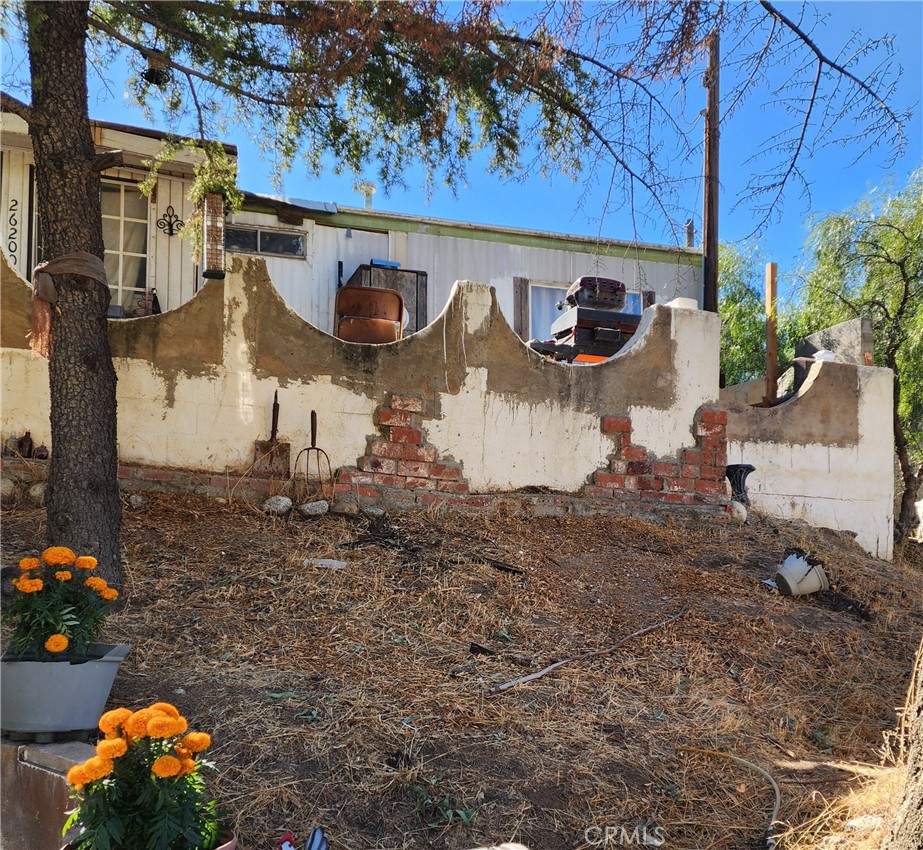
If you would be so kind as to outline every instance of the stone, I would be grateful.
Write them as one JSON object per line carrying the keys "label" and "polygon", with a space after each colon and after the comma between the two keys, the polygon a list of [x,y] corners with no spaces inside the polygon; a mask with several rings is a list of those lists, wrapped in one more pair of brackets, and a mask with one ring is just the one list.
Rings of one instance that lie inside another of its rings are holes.
{"label": "stone", "polygon": [[327,513],[330,509],[330,503],[326,500],[318,500],[299,505],[296,509],[301,516],[308,518],[321,516]]}
{"label": "stone", "polygon": [[312,566],[331,569],[345,569],[347,565],[345,561],[330,559],[306,559],[302,562],[304,566]]}
{"label": "stone", "polygon": [[369,506],[362,509],[362,513],[367,517],[373,519],[379,519],[385,516],[385,511],[381,508],[373,506]]}
{"label": "stone", "polygon": [[880,828],[883,822],[881,816],[869,815],[864,815],[852,819],[846,822],[843,829],[848,832],[864,834]]}
{"label": "stone", "polygon": [[292,510],[293,504],[292,500],[288,497],[280,495],[276,495],[268,499],[263,503],[262,508],[265,512],[271,515],[280,516],[286,515]]}
{"label": "stone", "polygon": [[136,493],[129,496],[129,505],[134,509],[141,508],[147,505],[147,499]]}
{"label": "stone", "polygon": [[38,482],[31,485],[28,490],[28,496],[35,503],[40,505],[44,503],[44,499],[46,486],[45,482]]}
{"label": "stone", "polygon": [[12,498],[15,494],[16,490],[16,484],[12,479],[6,478],[2,478],[0,481],[0,498],[4,499],[4,500]]}
{"label": "stone", "polygon": [[728,512],[732,519],[738,523],[743,524],[747,522],[748,512],[746,506],[737,501],[731,501],[728,506]]}

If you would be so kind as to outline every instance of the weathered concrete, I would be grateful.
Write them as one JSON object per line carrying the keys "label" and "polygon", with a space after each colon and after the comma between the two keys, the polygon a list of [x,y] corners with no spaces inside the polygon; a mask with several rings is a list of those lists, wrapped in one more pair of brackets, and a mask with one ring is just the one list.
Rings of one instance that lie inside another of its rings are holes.
{"label": "weathered concrete", "polygon": [[889,560],[892,554],[894,481],[892,473],[894,448],[892,427],[893,377],[889,370],[834,363],[813,363],[806,381],[794,397],[773,408],[750,407],[734,402],[728,404],[728,459],[730,463],[750,463],[757,468],[748,478],[748,491],[753,507],[778,516],[803,519],[813,525],[852,530],[867,552]]}
{"label": "weathered concrete", "polygon": [[826,350],[836,353],[836,362],[865,366],[874,366],[874,343],[872,321],[867,318],[857,318],[827,328],[810,335],[795,343],[795,357],[811,357],[820,350]]}

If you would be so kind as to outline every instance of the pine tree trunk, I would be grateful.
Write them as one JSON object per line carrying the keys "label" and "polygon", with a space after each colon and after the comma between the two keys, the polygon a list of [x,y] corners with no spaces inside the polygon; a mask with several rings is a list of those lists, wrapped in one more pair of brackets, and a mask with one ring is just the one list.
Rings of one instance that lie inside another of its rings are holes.
{"label": "pine tree trunk", "polygon": [[[111,295],[105,285],[84,277],[59,275],[54,279],[58,299],[53,312],[50,375],[52,449],[46,499],[48,545],[66,545],[79,553],[97,556],[102,576],[115,585],[120,581],[119,538],[121,515],[117,482],[115,373],[109,344],[106,313]],[[103,258],[99,175],[94,169],[95,152],[88,114],[86,50],[88,2],[29,3],[25,3],[32,85],[32,134],[41,233],[45,260],[82,250]]]}
{"label": "pine tree trunk", "polygon": [[907,783],[905,788],[904,797],[890,831],[881,850],[920,850],[923,846],[923,644],[921,650],[917,657],[915,681],[916,693],[911,695],[912,704],[908,706],[910,734]]}

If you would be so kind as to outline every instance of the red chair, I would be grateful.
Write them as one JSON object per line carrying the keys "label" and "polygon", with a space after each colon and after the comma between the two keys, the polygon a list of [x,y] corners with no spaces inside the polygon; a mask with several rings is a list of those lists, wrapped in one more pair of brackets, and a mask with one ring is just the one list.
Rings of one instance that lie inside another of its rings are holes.
{"label": "red chair", "polygon": [[403,299],[399,292],[387,289],[363,286],[345,286],[337,291],[335,302],[335,336],[346,341],[376,344],[389,343],[402,338],[404,313]]}

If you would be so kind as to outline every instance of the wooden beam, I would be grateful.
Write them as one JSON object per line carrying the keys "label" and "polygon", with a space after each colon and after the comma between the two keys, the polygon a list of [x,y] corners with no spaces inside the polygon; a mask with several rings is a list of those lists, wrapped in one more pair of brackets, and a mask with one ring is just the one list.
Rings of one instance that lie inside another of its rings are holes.
{"label": "wooden beam", "polygon": [[766,347],[766,393],[764,397],[764,406],[769,407],[777,398],[778,364],[777,331],[777,262],[766,263],[765,276]]}

